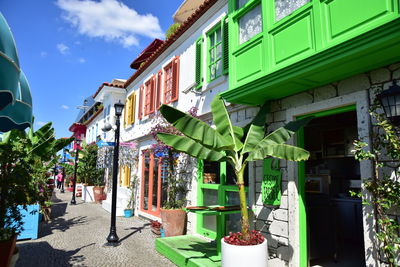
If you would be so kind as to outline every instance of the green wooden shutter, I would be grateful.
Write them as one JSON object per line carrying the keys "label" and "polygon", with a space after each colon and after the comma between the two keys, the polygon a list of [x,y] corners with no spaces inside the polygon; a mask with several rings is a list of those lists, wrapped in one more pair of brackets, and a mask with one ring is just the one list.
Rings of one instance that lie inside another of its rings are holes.
{"label": "green wooden shutter", "polygon": [[203,39],[201,36],[196,42],[196,66],[195,75],[196,89],[200,89],[202,86],[203,77],[202,76],[202,45]]}
{"label": "green wooden shutter", "polygon": [[264,159],[263,168],[262,194],[262,200],[265,205],[276,206],[280,206],[281,194],[281,183],[282,175],[279,166],[279,159],[268,158]]}
{"label": "green wooden shutter", "polygon": [[228,74],[229,70],[229,35],[228,22],[228,18],[226,15],[222,21],[222,28],[223,42],[222,44],[223,48],[222,63],[223,71],[222,71],[224,75]]}

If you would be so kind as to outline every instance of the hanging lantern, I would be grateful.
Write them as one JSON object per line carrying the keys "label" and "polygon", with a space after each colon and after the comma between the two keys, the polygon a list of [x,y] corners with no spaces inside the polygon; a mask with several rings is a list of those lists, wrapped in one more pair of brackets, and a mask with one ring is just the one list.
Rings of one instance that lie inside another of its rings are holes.
{"label": "hanging lantern", "polygon": [[393,80],[393,84],[386,90],[377,95],[377,97],[385,113],[386,118],[390,121],[393,125],[398,126],[400,125],[400,86],[398,85],[396,80]]}

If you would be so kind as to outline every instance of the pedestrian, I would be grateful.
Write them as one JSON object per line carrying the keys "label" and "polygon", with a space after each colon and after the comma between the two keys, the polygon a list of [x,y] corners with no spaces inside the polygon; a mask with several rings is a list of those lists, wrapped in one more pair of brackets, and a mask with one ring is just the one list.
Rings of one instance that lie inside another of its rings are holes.
{"label": "pedestrian", "polygon": [[57,174],[57,189],[61,189],[62,184],[63,180],[63,177],[62,172],[59,172],[58,176]]}

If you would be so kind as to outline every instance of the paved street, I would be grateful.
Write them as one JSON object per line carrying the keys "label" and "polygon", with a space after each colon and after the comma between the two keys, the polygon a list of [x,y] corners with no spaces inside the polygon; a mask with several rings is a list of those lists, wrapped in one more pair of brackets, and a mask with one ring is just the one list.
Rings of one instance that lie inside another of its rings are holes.
{"label": "paved street", "polygon": [[16,267],[39,266],[44,266],[48,267],[55,266],[59,267],[68,266],[142,266],[162,267],[176,266],[155,251],[155,237],[151,232],[147,221],[136,218],[125,218],[117,217],[117,233],[122,243],[117,247],[104,247],[109,231],[110,221],[110,214],[101,208],[101,204],[83,203],[78,197],[76,206],[68,205],[72,195],[69,191],[63,194],[56,191],[53,208],[52,221],[48,223],[42,222],[39,231],[39,238],[36,240],[18,241],[17,245],[20,249],[20,256]]}

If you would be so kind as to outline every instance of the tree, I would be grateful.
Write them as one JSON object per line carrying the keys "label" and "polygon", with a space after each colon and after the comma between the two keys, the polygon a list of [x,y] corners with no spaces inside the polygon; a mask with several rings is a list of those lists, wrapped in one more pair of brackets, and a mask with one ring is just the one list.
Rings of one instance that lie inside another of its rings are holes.
{"label": "tree", "polygon": [[211,103],[211,109],[216,130],[206,123],[174,108],[166,105],[161,106],[160,111],[164,118],[183,134],[183,136],[165,133],[160,133],[156,135],[161,141],[177,150],[188,154],[199,159],[204,160],[221,162],[226,161],[234,168],[239,191],[240,207],[241,211],[242,235],[244,240],[250,240],[248,212],[245,192],[244,179],[244,172],[245,168],[249,162],[271,157],[295,161],[307,160],[309,157],[309,152],[301,148],[285,144],[296,131],[308,123],[311,117],[289,123],[285,126],[280,128],[265,136],[265,123],[267,111],[267,104],[263,105],[257,115],[250,124],[243,128],[232,125],[230,118],[223,101],[220,96],[216,96]]}

